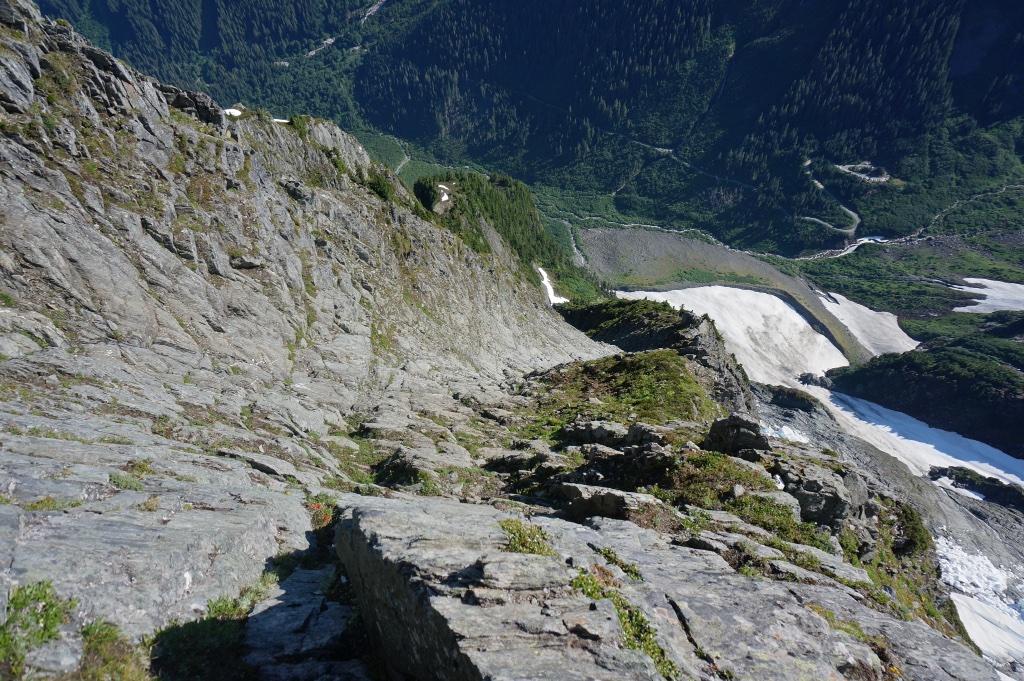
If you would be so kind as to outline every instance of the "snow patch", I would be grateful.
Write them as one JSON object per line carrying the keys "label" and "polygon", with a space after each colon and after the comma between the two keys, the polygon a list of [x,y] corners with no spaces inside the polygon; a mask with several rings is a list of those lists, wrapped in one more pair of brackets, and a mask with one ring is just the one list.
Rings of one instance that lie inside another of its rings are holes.
{"label": "snow patch", "polygon": [[763,383],[800,387],[795,378],[804,373],[821,375],[829,369],[849,365],[841,351],[822,335],[817,333],[795,309],[781,299],[766,293],[720,286],[711,286],[663,292],[615,292],[619,298],[664,301],[676,308],[683,307],[699,315],[708,314],[715,322],[729,349],[743,366],[751,380]]}
{"label": "snow patch", "polygon": [[995,662],[1024,664],[1024,620],[1021,616],[1021,603],[1015,603],[1003,595],[1017,577],[1013,572],[995,566],[987,557],[977,554],[970,554],[952,540],[941,536],[935,542],[942,573],[942,581],[956,591],[953,595],[960,617],[972,639],[989,659]]}
{"label": "snow patch", "polygon": [[813,386],[798,386],[802,390],[820,399],[846,431],[862,439],[903,462],[915,475],[927,476],[932,467],[962,466],[1009,484],[1024,486],[1024,460],[1014,458],[995,448],[952,432],[934,428],[903,413],[891,410],[870,402]]}
{"label": "snow patch", "polygon": [[274,118],[272,122],[286,124],[290,123],[290,119],[282,119]]}
{"label": "snow patch", "polygon": [[224,113],[229,116],[235,117],[239,117],[242,115],[242,111],[238,109],[232,108],[224,109]]}
{"label": "snow patch", "polygon": [[762,432],[767,436],[803,444],[810,444],[810,439],[803,433],[787,425],[784,425],[780,427],[762,422],[761,427]]}
{"label": "snow patch", "polygon": [[560,304],[569,302],[569,299],[558,296],[555,292],[551,281],[546,271],[543,268],[537,267],[542,277],[542,284],[544,287],[551,305]]}
{"label": "snow patch", "polygon": [[832,293],[820,297],[824,305],[839,321],[843,323],[862,345],[874,355],[889,353],[903,353],[914,349],[920,344],[910,337],[899,327],[896,315],[886,312],[875,311],[865,306],[850,300],[839,294]]}
{"label": "snow patch", "polygon": [[953,312],[984,313],[1003,311],[1024,311],[1024,285],[978,278],[964,278],[971,286],[953,286],[956,290],[968,292],[980,298],[979,302],[973,305],[955,308]]}

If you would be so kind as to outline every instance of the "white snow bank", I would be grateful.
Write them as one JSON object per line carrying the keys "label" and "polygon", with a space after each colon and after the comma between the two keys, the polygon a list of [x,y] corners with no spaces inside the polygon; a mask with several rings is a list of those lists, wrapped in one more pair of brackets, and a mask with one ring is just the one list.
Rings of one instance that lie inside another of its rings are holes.
{"label": "white snow bank", "polygon": [[875,311],[865,306],[852,301],[839,294],[829,293],[830,298],[822,295],[822,301],[826,308],[847,327],[852,334],[874,355],[889,353],[902,353],[916,348],[919,343],[910,337],[899,327],[896,315],[886,312]]}
{"label": "white snow bank", "polygon": [[936,541],[936,549],[942,572],[942,581],[955,590],[953,598],[961,618],[970,636],[987,657],[998,663],[1013,661],[1024,664],[1024,621],[1021,617],[1020,606],[1005,597],[1004,592],[1017,577],[1010,571],[997,567],[985,556],[969,554],[952,540],[940,536]]}
{"label": "white snow bank", "polygon": [[907,415],[864,400],[812,386],[799,386],[800,389],[819,398],[830,410],[846,431],[864,440],[905,463],[913,474],[926,476],[932,467],[962,466],[1010,484],[1024,485],[1024,460],[1014,458],[995,448],[952,432],[937,429]]}
{"label": "white snow bank", "polygon": [[727,345],[753,381],[781,385],[797,385],[795,379],[803,373],[822,374],[829,369],[848,365],[846,358],[828,339],[816,332],[796,310],[779,298],[765,293],[721,286],[709,286],[664,292],[615,292],[619,298],[664,301],[677,308],[681,306],[699,315],[708,314],[715,322]]}
{"label": "white snow bank", "polygon": [[290,119],[281,119],[275,118],[274,117],[273,122],[278,123],[283,123],[285,124],[290,123]]}
{"label": "white snow bank", "polygon": [[238,109],[232,108],[224,109],[224,113],[229,116],[235,117],[239,117],[242,115],[242,111]]}
{"label": "white snow bank", "polygon": [[554,290],[549,276],[544,269],[537,267],[542,277],[542,283],[547,293],[550,304],[555,305],[569,302],[569,299],[557,295]]}
{"label": "white snow bank", "polygon": [[953,312],[987,313],[1006,310],[1015,311],[1024,311],[1024,285],[977,278],[964,278],[972,286],[953,286],[954,289],[971,293],[981,298],[977,304],[956,308]]}

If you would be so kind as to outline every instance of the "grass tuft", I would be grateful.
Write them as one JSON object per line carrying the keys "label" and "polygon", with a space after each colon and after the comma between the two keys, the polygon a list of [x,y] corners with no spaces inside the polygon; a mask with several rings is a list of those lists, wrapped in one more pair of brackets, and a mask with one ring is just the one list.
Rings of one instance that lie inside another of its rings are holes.
{"label": "grass tuft", "polygon": [[548,536],[540,527],[515,519],[499,520],[499,525],[508,537],[508,544],[504,551],[509,552],[549,556],[559,556],[548,543]]}

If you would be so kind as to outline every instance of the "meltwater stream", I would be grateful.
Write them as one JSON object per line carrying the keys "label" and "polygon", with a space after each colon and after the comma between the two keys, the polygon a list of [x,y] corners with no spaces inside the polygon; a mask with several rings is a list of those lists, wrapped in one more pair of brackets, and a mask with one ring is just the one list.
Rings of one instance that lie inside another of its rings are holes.
{"label": "meltwater stream", "polygon": [[[1024,462],[985,444],[932,427],[916,419],[869,402],[800,383],[798,377],[805,373],[820,375],[827,370],[849,364],[841,352],[826,337],[816,332],[796,310],[779,298],[769,294],[730,287],[712,286],[661,292],[616,292],[620,298],[660,300],[712,318],[727,344],[752,381],[796,388],[817,397],[831,412],[844,430],[905,463],[915,474],[926,475],[932,466],[963,466],[1008,483],[1024,486]],[[987,559],[958,552],[946,539],[939,554],[945,580],[957,591],[955,599],[968,632],[989,659],[1003,663],[1010,658],[1024,665],[1024,622],[1021,605],[1004,601],[1005,580],[985,579],[978,573],[974,584],[967,574]],[[857,317],[847,324],[854,335],[873,335],[859,339],[876,352],[910,350],[915,343],[901,332],[890,317],[864,308],[850,311]],[[835,304],[849,306],[849,301],[835,299]],[[800,433],[793,433],[791,439],[801,439]],[[1005,579],[1017,579],[1009,571]]]}

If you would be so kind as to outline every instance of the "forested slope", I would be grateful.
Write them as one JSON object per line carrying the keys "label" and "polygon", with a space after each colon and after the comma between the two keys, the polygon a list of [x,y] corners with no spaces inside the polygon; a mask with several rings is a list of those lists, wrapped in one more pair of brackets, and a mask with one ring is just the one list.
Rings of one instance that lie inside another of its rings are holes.
{"label": "forested slope", "polygon": [[[46,0],[43,10],[66,18],[120,55],[172,81],[209,88],[219,100],[271,107],[279,115],[306,111],[334,118],[350,128],[373,127],[411,141],[427,156],[448,164],[478,163],[553,190],[556,212],[659,221],[663,225],[700,227],[735,245],[787,253],[840,244],[862,233],[910,234],[955,200],[1022,177],[1020,117],[1024,111],[1024,8],[1005,2],[843,0],[835,3],[788,0],[597,0],[587,3],[541,0],[390,0],[383,4],[353,0],[262,0],[228,3],[223,0]],[[888,181],[871,182],[834,168],[864,160],[884,169]],[[858,233],[849,210],[864,220]]]}

